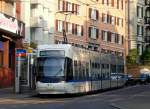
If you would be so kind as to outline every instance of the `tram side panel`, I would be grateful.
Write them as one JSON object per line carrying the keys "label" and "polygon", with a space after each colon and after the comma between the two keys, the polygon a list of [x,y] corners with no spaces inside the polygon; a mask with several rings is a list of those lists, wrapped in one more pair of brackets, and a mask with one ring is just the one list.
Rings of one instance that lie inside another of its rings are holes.
{"label": "tram side panel", "polygon": [[109,64],[109,56],[106,54],[101,53],[101,69],[102,83],[102,89],[106,89],[110,88],[110,77]]}

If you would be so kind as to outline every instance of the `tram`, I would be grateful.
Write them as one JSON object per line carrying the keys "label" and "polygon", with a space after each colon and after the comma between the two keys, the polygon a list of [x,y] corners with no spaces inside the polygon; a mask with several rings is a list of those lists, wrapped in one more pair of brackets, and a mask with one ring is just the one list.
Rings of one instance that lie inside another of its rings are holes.
{"label": "tram", "polygon": [[39,94],[67,94],[86,93],[96,91],[104,89],[108,89],[123,86],[125,82],[121,75],[123,75],[124,71],[124,62],[123,57],[117,56],[110,54],[106,54],[95,51],[88,50],[84,48],[75,47],[71,45],[67,44],[56,44],[52,45],[39,45],[38,48],[38,54],[37,58],[35,62],[36,82],[36,92]]}

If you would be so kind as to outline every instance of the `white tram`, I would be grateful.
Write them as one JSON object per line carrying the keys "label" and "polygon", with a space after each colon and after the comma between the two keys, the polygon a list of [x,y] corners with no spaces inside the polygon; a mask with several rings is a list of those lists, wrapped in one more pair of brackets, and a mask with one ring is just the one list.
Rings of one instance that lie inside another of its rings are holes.
{"label": "white tram", "polygon": [[66,94],[83,93],[95,91],[105,89],[111,88],[120,87],[124,85],[124,80],[121,75],[124,73],[124,62],[123,57],[120,57],[108,54],[103,54],[98,52],[72,46],[68,44],[58,44],[54,45],[44,45],[38,46],[38,55],[35,66],[36,70],[36,90],[38,94]]}

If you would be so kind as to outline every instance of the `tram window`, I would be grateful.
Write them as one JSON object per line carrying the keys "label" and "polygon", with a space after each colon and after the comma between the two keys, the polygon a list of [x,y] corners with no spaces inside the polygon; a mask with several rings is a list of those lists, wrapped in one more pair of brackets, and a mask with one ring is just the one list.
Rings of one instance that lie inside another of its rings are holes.
{"label": "tram window", "polygon": [[94,68],[94,63],[92,63],[92,68]]}
{"label": "tram window", "polygon": [[104,69],[104,64],[102,64],[102,69]]}
{"label": "tram window", "polygon": [[72,80],[73,78],[73,72],[72,59],[68,58],[66,58],[67,65],[66,63],[67,66],[65,67],[67,68],[66,72],[67,78],[66,76],[66,81]]}
{"label": "tram window", "polygon": [[74,78],[75,80],[78,79],[78,71],[77,60],[74,60]]}

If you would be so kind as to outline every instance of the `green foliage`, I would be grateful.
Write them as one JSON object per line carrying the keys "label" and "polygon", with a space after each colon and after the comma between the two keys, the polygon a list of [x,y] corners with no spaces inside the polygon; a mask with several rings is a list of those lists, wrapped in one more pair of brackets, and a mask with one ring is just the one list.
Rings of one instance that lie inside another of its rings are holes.
{"label": "green foliage", "polygon": [[150,48],[149,48],[145,50],[141,56],[141,60],[145,62],[150,62]]}
{"label": "green foliage", "polygon": [[138,53],[137,49],[133,49],[129,51],[129,55],[127,57],[127,64],[129,65],[133,65],[137,64]]}
{"label": "green foliage", "polygon": [[31,48],[36,49],[37,48],[37,44],[35,42],[31,42],[30,45]]}

